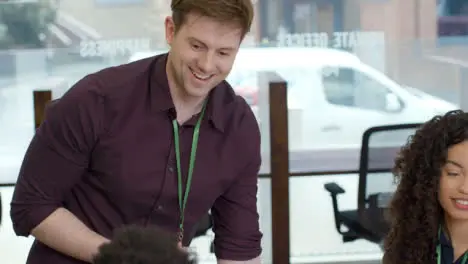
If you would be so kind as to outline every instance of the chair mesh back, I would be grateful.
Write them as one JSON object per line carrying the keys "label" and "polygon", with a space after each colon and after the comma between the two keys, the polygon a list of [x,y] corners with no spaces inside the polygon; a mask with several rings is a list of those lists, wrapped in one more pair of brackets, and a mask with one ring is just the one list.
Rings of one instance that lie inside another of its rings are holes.
{"label": "chair mesh back", "polygon": [[405,145],[409,137],[413,135],[420,124],[407,124],[403,125],[395,125],[378,127],[369,129],[365,134],[363,140],[363,145],[361,151],[359,186],[359,197],[358,201],[359,207],[368,207],[370,202],[376,204],[380,207],[386,207],[396,187],[391,171],[394,165],[395,158],[403,145]]}

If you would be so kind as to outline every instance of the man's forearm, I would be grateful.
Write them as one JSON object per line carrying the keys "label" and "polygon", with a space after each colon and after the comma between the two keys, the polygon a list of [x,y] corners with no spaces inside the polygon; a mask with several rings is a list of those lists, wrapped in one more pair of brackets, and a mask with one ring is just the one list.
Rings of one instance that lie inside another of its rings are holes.
{"label": "man's forearm", "polygon": [[217,264],[261,264],[261,260],[260,256],[253,259],[245,261],[241,261],[225,260],[218,259],[217,262]]}
{"label": "man's forearm", "polygon": [[91,230],[73,214],[65,208],[60,208],[55,211],[31,231],[31,234],[38,240],[50,247],[62,253],[80,260],[91,263],[93,257],[98,251],[99,246],[105,243],[109,242],[109,240]]}

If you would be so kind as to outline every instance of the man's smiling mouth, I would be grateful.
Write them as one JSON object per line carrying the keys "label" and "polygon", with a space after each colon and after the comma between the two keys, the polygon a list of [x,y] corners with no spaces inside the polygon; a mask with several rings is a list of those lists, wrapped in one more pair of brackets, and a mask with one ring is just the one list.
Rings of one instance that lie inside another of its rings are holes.
{"label": "man's smiling mouth", "polygon": [[202,81],[205,81],[211,78],[214,75],[205,75],[197,73],[190,68],[189,68],[192,74],[198,79]]}

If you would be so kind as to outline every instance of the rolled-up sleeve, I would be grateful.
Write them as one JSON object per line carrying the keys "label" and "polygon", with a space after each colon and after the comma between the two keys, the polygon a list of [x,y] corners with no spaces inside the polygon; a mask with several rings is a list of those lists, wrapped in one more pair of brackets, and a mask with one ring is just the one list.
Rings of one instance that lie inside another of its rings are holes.
{"label": "rolled-up sleeve", "polygon": [[23,161],[12,199],[10,215],[12,220],[14,230],[18,236],[28,236],[33,229],[58,208],[62,205],[65,196],[81,178],[88,166],[90,154],[103,128],[104,98],[99,92],[90,75],[77,83],[61,98],[49,104],[46,111],[45,119],[36,132],[28,148]]}
{"label": "rolled-up sleeve", "polygon": [[237,178],[233,184],[226,192],[215,201],[212,211],[214,225],[215,239],[214,244],[216,257],[219,259],[239,261],[245,261],[258,257],[262,252],[261,243],[262,234],[259,228],[259,217],[257,207],[258,174],[261,163],[260,146],[260,134],[257,122],[249,106],[245,104],[245,113],[239,125],[236,135],[232,135],[236,140],[237,149],[241,163]]}

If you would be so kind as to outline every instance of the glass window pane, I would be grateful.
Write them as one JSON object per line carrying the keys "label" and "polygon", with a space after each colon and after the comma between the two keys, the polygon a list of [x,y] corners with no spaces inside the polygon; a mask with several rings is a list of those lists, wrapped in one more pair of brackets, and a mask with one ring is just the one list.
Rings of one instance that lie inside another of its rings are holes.
{"label": "glass window pane", "polygon": [[[358,171],[362,134],[371,127],[392,124],[424,122],[434,116],[458,108],[467,108],[468,80],[467,59],[468,9],[462,0],[407,0],[402,3],[395,0],[382,1],[312,0],[253,0],[255,14],[251,30],[246,37],[227,80],[236,92],[250,105],[258,120],[262,136],[262,174],[270,173],[270,151],[268,85],[269,79],[264,72],[272,72],[288,83],[290,172],[320,175],[299,177],[290,179],[291,258],[293,263],[340,261],[377,261],[382,254],[378,245],[362,240],[344,243],[334,226],[330,196],[323,190],[323,184],[335,180],[347,190],[340,200],[340,208],[355,209],[357,198],[357,176],[354,172]],[[4,222],[0,234],[0,252],[9,252],[5,263],[24,263],[32,239],[15,238],[9,218],[9,203],[24,154],[34,133],[33,90],[51,90],[54,98],[60,98],[72,85],[85,76],[105,68],[124,64],[165,52],[169,49],[165,36],[164,19],[171,13],[169,0],[10,0],[0,2],[0,180]],[[261,226],[263,231],[264,261],[271,260],[271,185],[269,179],[261,179],[259,185],[258,202]],[[214,255],[208,252],[213,233],[192,242],[204,263],[215,263]],[[372,178],[372,187],[389,185],[389,174],[382,178]]]}

